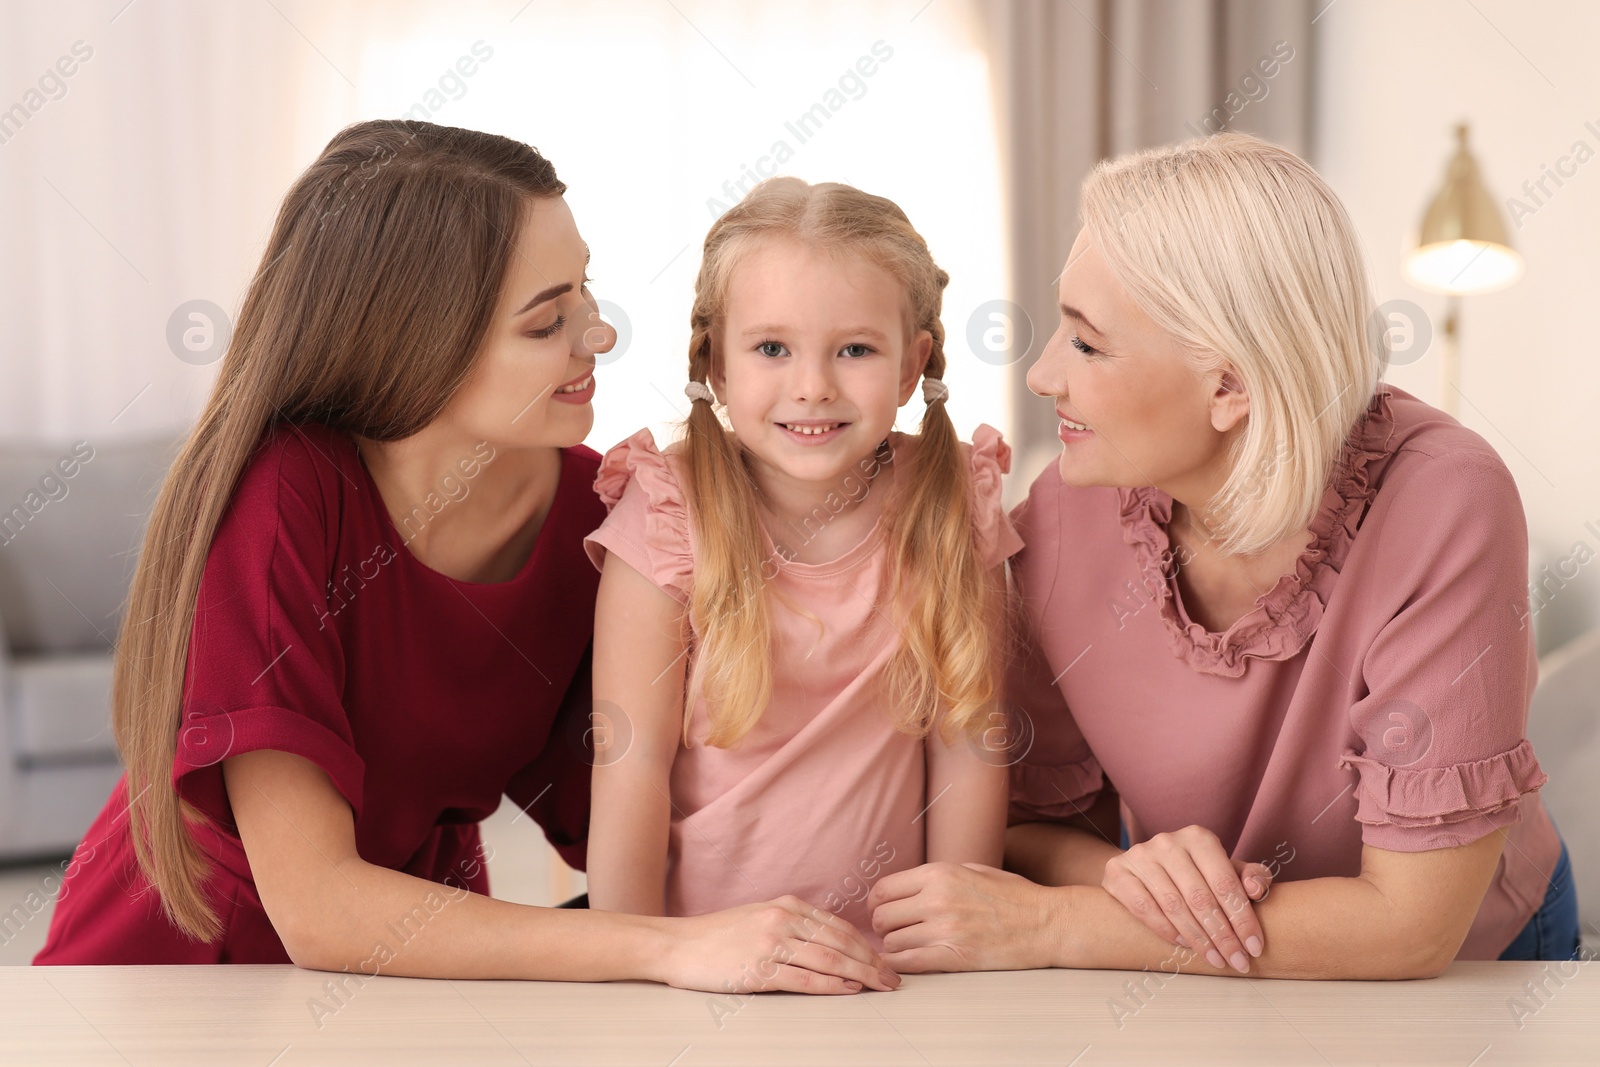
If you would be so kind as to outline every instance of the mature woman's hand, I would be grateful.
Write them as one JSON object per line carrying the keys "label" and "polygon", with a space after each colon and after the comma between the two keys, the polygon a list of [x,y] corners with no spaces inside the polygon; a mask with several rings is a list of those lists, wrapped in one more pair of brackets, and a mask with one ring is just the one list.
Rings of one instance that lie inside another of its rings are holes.
{"label": "mature woman's hand", "polygon": [[662,963],[661,980],[675,987],[741,995],[753,992],[775,990],[819,994],[858,993],[864,986],[883,991],[895,989],[901,981],[850,922],[792,895],[694,917],[671,920],[674,937]]}
{"label": "mature woman's hand", "polygon": [[884,939],[886,960],[899,973],[949,971],[1030,969],[1052,966],[1050,929],[1054,912],[1049,905],[1049,890],[1018,875],[980,864],[938,862],[884,876],[873,888],[867,902],[873,909],[873,927]]}
{"label": "mature woman's hand", "polygon": [[1233,860],[1213,832],[1193,824],[1175,832],[1159,834],[1106,861],[1102,886],[1140,921],[1164,940],[1203,954],[1219,970],[1230,963],[1240,974],[1249,972],[1245,951],[1258,958],[1264,947],[1264,933],[1251,905],[1262,901],[1270,890],[1272,873],[1264,864]]}

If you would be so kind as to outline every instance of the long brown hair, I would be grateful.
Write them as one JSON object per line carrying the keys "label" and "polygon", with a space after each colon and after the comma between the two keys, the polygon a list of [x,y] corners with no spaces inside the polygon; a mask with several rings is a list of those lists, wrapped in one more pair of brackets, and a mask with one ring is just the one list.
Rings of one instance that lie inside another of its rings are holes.
{"label": "long brown hair", "polygon": [[[900,640],[884,676],[892,720],[901,731],[924,737],[936,722],[943,736],[981,729],[998,696],[996,665],[1004,629],[1004,601],[986,576],[975,544],[967,465],[958,436],[942,402],[927,404],[915,450],[884,508],[890,559],[889,599]],[[685,733],[698,695],[706,696],[710,726],[707,744],[732,746],[755,725],[772,696],[771,661],[764,651],[770,647],[771,619],[765,589],[757,489],[737,440],[708,402],[694,402],[685,435],[686,487],[698,546],[689,615],[699,641],[687,691]],[[691,318],[689,378],[703,383],[721,363],[721,333],[732,272],[756,242],[777,237],[791,238],[834,252],[863,256],[902,282],[911,332],[927,330],[933,339],[924,377],[942,379],[946,364],[940,311],[948,274],[936,265],[923,238],[895,203],[837,182],[811,185],[794,177],[764,180],[716,222],[706,237]]]}
{"label": "long brown hair", "polygon": [[337,134],[286,195],[259,267],[244,297],[233,339],[208,402],[174,462],[151,513],[117,646],[112,695],[113,726],[127,772],[132,838],[141,870],[156,888],[168,919],[192,938],[213,942],[222,929],[201,888],[210,866],[192,833],[206,819],[178,796],[170,783],[182,714],[184,674],[201,579],[213,537],[239,477],[267,431],[278,421],[309,421],[385,442],[410,436],[434,420],[466,379],[488,329],[529,198],[561,196],[565,189],[550,163],[527,145],[496,135],[405,120],[376,120],[353,125]]}

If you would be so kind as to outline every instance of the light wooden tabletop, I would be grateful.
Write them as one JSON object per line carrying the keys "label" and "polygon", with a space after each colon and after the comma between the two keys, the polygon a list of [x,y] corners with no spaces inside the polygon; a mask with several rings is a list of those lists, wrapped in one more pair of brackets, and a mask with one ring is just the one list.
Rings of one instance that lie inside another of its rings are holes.
{"label": "light wooden tabletop", "polygon": [[1408,983],[1298,982],[1078,970],[908,976],[899,991],[829,998],[769,993],[740,1000],[640,983],[583,984],[417,980],[381,976],[333,995],[330,975],[287,966],[0,968],[0,1064],[296,1067],[309,1064],[508,1064],[626,1064],[679,1067],[706,1064],[1043,1064],[1084,1067],[1107,1063],[1317,1064],[1387,1063],[1483,1067],[1511,1063],[1600,1064],[1600,973],[1595,964],[1464,963],[1435,980]]}

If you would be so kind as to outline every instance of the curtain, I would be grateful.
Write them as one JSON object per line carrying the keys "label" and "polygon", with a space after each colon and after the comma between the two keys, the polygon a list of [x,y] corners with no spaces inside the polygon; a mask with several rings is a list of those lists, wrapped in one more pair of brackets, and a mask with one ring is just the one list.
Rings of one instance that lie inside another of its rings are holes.
{"label": "curtain", "polygon": [[[171,0],[140,0],[133,4],[72,2],[6,6],[0,37],[0,174],[0,440],[84,438],[92,443],[169,431],[191,420],[215,373],[203,352],[179,347],[188,358],[176,356],[166,337],[173,314],[190,301],[206,300],[231,312],[259,254],[283,188],[294,174],[289,125],[277,86],[301,78],[303,43],[269,4],[217,5],[201,9]],[[196,323],[180,313],[180,336]]]}

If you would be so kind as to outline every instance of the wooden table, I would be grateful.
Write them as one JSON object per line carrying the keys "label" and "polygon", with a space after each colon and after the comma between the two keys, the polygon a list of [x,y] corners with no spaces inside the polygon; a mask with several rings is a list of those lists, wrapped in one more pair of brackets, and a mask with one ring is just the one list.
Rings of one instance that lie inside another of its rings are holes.
{"label": "wooden table", "polygon": [[[1334,1064],[1383,1063],[1484,1067],[1509,1063],[1600,1064],[1600,971],[1597,964],[1464,963],[1435,980],[1408,983],[1302,982],[1064,970],[908,977],[898,991],[828,998],[765,994],[739,1001],[643,983],[584,984],[372,979],[332,997],[329,975],[287,966],[0,968],[0,1064],[240,1065],[282,1067],[309,1064],[627,1064],[680,1067],[704,1064],[1045,1064],[1079,1067],[1108,1063]],[[1546,991],[1531,997],[1527,982]]]}

